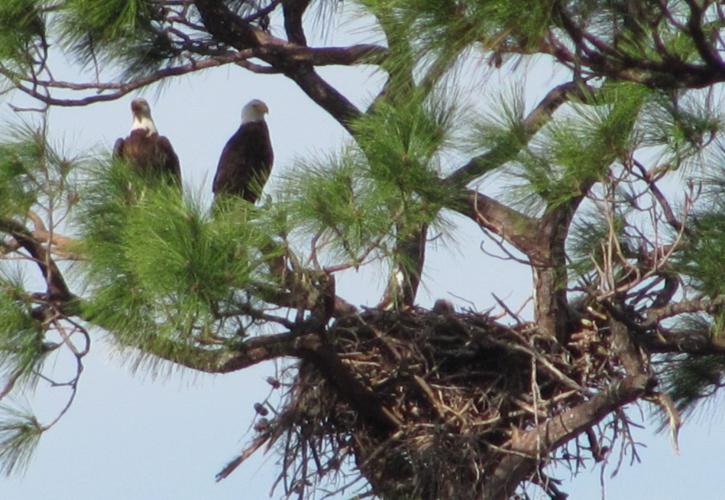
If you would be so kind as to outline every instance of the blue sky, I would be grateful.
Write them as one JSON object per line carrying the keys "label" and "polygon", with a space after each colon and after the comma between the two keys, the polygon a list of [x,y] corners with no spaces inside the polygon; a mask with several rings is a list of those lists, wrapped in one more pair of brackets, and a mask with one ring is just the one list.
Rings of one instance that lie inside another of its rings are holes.
{"label": "blue sky", "polygon": [[[0,481],[0,500],[140,500],[245,499],[266,498],[274,481],[276,456],[257,454],[226,480],[216,484],[213,476],[253,437],[249,430],[254,403],[264,399],[270,390],[264,379],[276,370],[270,363],[225,376],[212,376],[179,369],[168,375],[131,372],[126,353],[117,351],[102,332],[94,332],[92,352],[88,357],[75,404],[59,424],[44,435],[26,476]],[[253,75],[238,67],[212,70],[177,80],[162,89],[147,89],[139,94],[149,99],[158,130],[170,138],[181,160],[185,189],[208,194],[221,147],[238,126],[242,105],[253,97],[263,99],[271,108],[268,120],[276,153],[271,186],[293,166],[295,158],[332,151],[342,145],[347,133],[291,83],[280,76]],[[651,446],[640,453],[645,464],[623,467],[616,478],[607,481],[607,499],[722,499],[719,452],[725,444],[722,420],[693,419],[686,424],[681,436],[681,455],[675,455],[666,435],[639,434],[639,439]],[[493,259],[480,252],[481,231],[465,219],[452,218],[454,240],[436,247],[429,255],[419,301],[424,307],[440,296],[466,306],[461,296],[482,311],[494,304],[491,292],[517,307],[531,294],[530,274],[525,267]],[[131,121],[129,105],[133,95],[114,102],[79,108],[53,110],[50,115],[53,137],[72,151],[111,147],[116,138],[127,133]],[[484,111],[501,88],[518,83],[527,68],[526,95],[529,106],[562,78],[545,59],[516,72],[489,73],[486,78],[472,76],[479,71],[490,71],[475,53],[458,79],[464,95]],[[326,68],[320,72],[355,103],[364,106],[377,91],[382,78],[364,69]],[[356,304],[374,304],[384,283],[374,267],[358,274],[349,273],[337,284],[342,295]],[[600,498],[599,473],[585,474],[564,488],[576,499]],[[40,415],[50,415],[64,401],[41,386],[36,396],[27,397]],[[330,33],[328,42],[344,44],[354,39],[372,40],[359,21],[343,23],[341,30],[349,34]],[[11,118],[7,97],[1,97],[0,120]],[[56,369],[62,372],[68,360],[58,359]],[[71,76],[76,70],[67,66],[63,72]]]}

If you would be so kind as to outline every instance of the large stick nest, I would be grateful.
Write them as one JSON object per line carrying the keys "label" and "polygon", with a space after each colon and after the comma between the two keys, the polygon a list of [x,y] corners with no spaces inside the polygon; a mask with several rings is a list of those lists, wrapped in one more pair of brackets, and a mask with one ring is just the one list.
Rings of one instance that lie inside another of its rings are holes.
{"label": "large stick nest", "polygon": [[[312,360],[302,359],[292,377],[284,401],[272,419],[260,418],[255,428],[259,434],[248,452],[276,442],[281,449],[282,472],[280,476],[286,494],[302,497],[311,495],[323,481],[345,477],[345,485],[364,477],[375,494],[391,498],[480,498],[483,484],[507,452],[505,448],[514,433],[523,432],[587,399],[587,391],[600,389],[621,372],[608,355],[610,345],[608,329],[598,331],[592,326],[575,334],[565,350],[554,340],[537,335],[535,325],[525,324],[508,328],[479,313],[439,313],[418,309],[401,312],[369,310],[363,314],[340,319],[328,331],[326,340],[352,376],[371,392],[380,408],[396,425],[392,431],[363,416],[360,404],[339,388],[342,380],[334,380]],[[595,436],[590,431],[586,450],[577,444],[574,454],[567,452],[567,459],[579,465],[584,453],[597,459],[601,449],[596,441],[605,438],[602,430]]]}

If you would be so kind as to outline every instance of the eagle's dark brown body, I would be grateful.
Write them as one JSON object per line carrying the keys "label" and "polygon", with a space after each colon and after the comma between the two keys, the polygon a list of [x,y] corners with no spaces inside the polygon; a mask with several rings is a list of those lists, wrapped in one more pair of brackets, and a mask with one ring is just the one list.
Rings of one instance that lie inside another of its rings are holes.
{"label": "eagle's dark brown body", "polygon": [[119,138],[116,142],[113,155],[124,160],[141,174],[159,175],[164,174],[172,177],[180,182],[181,174],[179,160],[168,139],[156,133],[149,134],[146,129],[136,129],[131,131],[126,139]]}
{"label": "eagle's dark brown body", "polygon": [[257,121],[243,124],[228,141],[224,148],[220,158],[213,184],[213,191],[216,195],[221,194],[228,194],[241,196],[252,204],[257,200],[269,176],[273,162],[273,153],[270,143],[268,127],[264,121]]}
{"label": "eagle's dark brown body", "polygon": [[258,100],[253,100],[244,107],[242,124],[226,144],[221,154],[213,184],[213,191],[215,196],[224,195],[231,195],[240,196],[251,203],[256,203],[268,178],[273,164],[273,152],[268,127],[262,116],[268,112],[266,104]]}
{"label": "eagle's dark brown body", "polygon": [[119,138],[114,145],[114,157],[122,159],[133,169],[141,175],[154,177],[164,177],[172,179],[181,185],[181,173],[179,160],[170,142],[166,137],[159,135],[151,115],[149,104],[144,98],[137,98],[132,101],[131,106],[133,121],[131,131],[127,138]]}

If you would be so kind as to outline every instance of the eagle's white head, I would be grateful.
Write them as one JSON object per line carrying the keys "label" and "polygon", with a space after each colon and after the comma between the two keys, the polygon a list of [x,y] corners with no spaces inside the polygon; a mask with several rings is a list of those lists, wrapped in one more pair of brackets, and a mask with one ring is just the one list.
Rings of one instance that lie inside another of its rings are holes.
{"label": "eagle's white head", "polygon": [[158,132],[151,116],[150,108],[148,102],[142,98],[137,98],[132,101],[131,106],[133,117],[133,121],[131,130],[135,130],[139,129],[147,131],[147,136]]}
{"label": "eagle's white head", "polygon": [[264,119],[264,115],[269,112],[267,105],[262,101],[258,99],[253,99],[244,106],[242,110],[242,124],[250,122],[263,121]]}

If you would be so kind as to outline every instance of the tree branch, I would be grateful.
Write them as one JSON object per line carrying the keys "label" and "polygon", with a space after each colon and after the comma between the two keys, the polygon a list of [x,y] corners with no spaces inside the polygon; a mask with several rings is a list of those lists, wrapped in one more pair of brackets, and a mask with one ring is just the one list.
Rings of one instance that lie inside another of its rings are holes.
{"label": "tree branch", "polygon": [[342,362],[334,351],[320,340],[320,333],[307,330],[299,330],[250,338],[237,347],[227,347],[214,351],[182,344],[171,340],[159,338],[143,344],[143,351],[188,368],[208,373],[227,373],[240,370],[262,362],[283,357],[303,358],[309,360],[341,394],[360,415],[383,432],[389,432],[401,425],[398,418],[378,401],[375,395],[358,380]]}
{"label": "tree branch", "polygon": [[655,331],[651,331],[637,337],[637,342],[645,348],[649,353],[670,353],[674,354],[683,353],[694,355],[710,355],[717,354],[721,355],[725,354],[725,340],[720,336],[712,335],[702,331],[674,331],[662,328],[659,328]]}
{"label": "tree branch", "polygon": [[725,306],[725,295],[720,295],[714,298],[703,297],[703,298],[672,303],[665,306],[648,310],[645,314],[645,321],[640,324],[641,328],[650,328],[655,326],[664,319],[672,317],[680,314],[701,312],[714,313],[721,309]]}
{"label": "tree branch", "polygon": [[[723,62],[717,51],[707,40],[703,31],[704,9],[699,6],[697,1],[691,0],[685,0],[690,10],[690,14],[687,25],[687,30],[700,56],[707,66],[714,68],[723,68]],[[710,2],[704,2],[706,8]]]}
{"label": "tree branch", "polygon": [[320,337],[306,337],[304,343],[299,344],[300,355],[311,362],[339,392],[343,397],[362,417],[375,426],[376,431],[388,434],[402,425],[398,417],[381,403],[373,392],[357,379],[346,365],[342,363],[339,357],[332,347],[320,341]]}
{"label": "tree branch", "polygon": [[[687,27],[673,21],[669,8],[665,6],[664,11],[672,27],[692,39],[704,64],[690,63],[681,56],[673,57],[671,52],[663,55],[659,50],[657,58],[649,56],[635,57],[630,53],[608,44],[592,35],[579,25],[566,10],[562,2],[557,2],[555,9],[560,25],[565,31],[576,48],[575,53],[569,51],[561,44],[549,52],[560,61],[577,68],[588,67],[596,74],[631,81],[652,87],[667,88],[701,88],[725,81],[725,67],[716,55],[717,48],[705,41],[702,26],[703,18],[693,14]],[[660,34],[653,29],[653,37],[657,38]]]}
{"label": "tree branch", "polygon": [[[210,68],[233,63],[243,64],[249,58],[254,56],[252,50],[247,50],[224,56],[215,56],[211,58],[182,65],[164,68],[148,76],[125,83],[76,83],[63,81],[47,80],[33,81],[29,82],[32,86],[23,85],[17,78],[13,78],[4,70],[0,70],[3,75],[15,82],[15,87],[30,96],[46,104],[68,107],[77,106],[84,106],[98,102],[112,101],[140,88],[154,83],[169,77],[182,75]],[[99,93],[81,98],[56,98],[40,92],[39,88],[51,89],[55,88],[63,90],[113,92],[107,93]]]}
{"label": "tree branch", "polygon": [[216,39],[240,51],[250,48],[255,48],[255,55],[282,72],[298,84],[309,97],[329,113],[349,131],[351,122],[360,115],[360,111],[346,98],[319,76],[314,70],[314,64],[319,64],[321,59],[309,58],[300,58],[300,54],[315,54],[323,59],[330,57],[342,64],[349,64],[374,52],[380,53],[382,49],[367,45],[355,50],[317,49],[311,52],[308,48],[289,43],[274,37],[245,22],[226,7],[223,3],[212,0],[196,0],[195,4],[209,33]]}
{"label": "tree branch", "polygon": [[21,224],[9,219],[0,219],[0,231],[6,232],[16,240],[30,255],[39,268],[45,280],[47,289],[47,295],[50,300],[57,300],[63,302],[69,302],[75,299],[75,295],[69,289],[59,269],[49,253],[42,243],[34,238],[31,232]]}
{"label": "tree branch", "polygon": [[517,136],[512,138],[518,141],[519,148],[513,148],[510,141],[506,141],[487,152],[470,160],[467,164],[461,167],[448,176],[444,181],[456,186],[464,186],[475,179],[515,158],[521,148],[526,145],[537,132],[550,121],[555,111],[563,104],[573,96],[584,98],[584,88],[588,93],[594,90],[584,87],[580,82],[568,82],[553,88],[528,115],[521,123],[520,130],[511,133]]}
{"label": "tree branch", "polygon": [[306,46],[307,42],[302,22],[302,17],[311,0],[283,0],[282,5],[285,30],[288,40],[299,45]]}
{"label": "tree branch", "polygon": [[613,383],[605,390],[596,395],[592,399],[548,420],[529,431],[514,437],[511,441],[509,448],[512,453],[504,458],[492,473],[491,478],[484,488],[483,498],[504,500],[513,495],[517,486],[534,472],[540,461],[554,449],[574,438],[603,419],[610,413],[646,394],[654,385],[654,379],[646,375],[627,376],[619,381]]}
{"label": "tree branch", "polygon": [[157,357],[188,368],[207,373],[220,374],[238,371],[265,361],[285,357],[300,357],[299,346],[305,343],[309,337],[315,337],[317,333],[303,332],[286,332],[282,333],[252,337],[233,347],[225,347],[213,350],[194,346],[161,337],[155,338],[138,346],[133,346]]}
{"label": "tree branch", "polygon": [[535,251],[537,247],[536,234],[538,227],[538,221],[519,212],[481,193],[471,190],[466,190],[462,193],[458,204],[449,208],[458,212],[470,218],[482,227],[500,236],[520,251],[533,259],[540,257]]}

